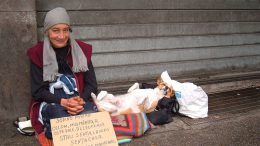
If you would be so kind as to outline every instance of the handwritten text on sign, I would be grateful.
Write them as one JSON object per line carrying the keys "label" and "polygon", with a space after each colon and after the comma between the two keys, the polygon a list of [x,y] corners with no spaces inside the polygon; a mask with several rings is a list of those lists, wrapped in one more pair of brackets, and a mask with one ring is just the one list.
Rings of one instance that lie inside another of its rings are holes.
{"label": "handwritten text on sign", "polygon": [[118,146],[117,140],[115,134],[111,120],[110,115],[106,112],[96,112],[98,113],[93,113],[89,114],[73,116],[61,118],[53,119],[51,119],[51,126],[53,138],[54,145],[57,146]]}

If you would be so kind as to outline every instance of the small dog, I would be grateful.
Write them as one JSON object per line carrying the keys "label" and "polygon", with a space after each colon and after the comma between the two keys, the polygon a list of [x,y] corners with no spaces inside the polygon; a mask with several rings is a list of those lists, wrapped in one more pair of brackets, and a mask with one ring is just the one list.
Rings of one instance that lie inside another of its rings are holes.
{"label": "small dog", "polygon": [[136,83],[134,85],[129,88],[128,93],[121,95],[117,95],[115,96],[106,92],[107,91],[102,91],[96,96],[93,92],[91,95],[99,111],[106,111],[110,113],[112,115],[118,115],[132,113],[138,113],[142,112],[149,113],[155,110],[159,100],[164,97],[168,97],[168,98],[172,97],[174,93],[173,89],[167,86],[166,85],[163,81],[161,77],[160,76],[157,80],[157,87],[153,89],[139,89],[139,85],[140,84]]}

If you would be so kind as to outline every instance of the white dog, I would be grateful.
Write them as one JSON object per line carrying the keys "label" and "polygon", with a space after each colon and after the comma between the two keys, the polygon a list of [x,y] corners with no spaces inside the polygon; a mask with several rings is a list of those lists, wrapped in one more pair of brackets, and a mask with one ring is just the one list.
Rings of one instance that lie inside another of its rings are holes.
{"label": "white dog", "polygon": [[173,90],[165,85],[161,78],[160,77],[157,81],[157,87],[153,89],[139,89],[139,85],[140,84],[136,83],[134,85],[129,88],[128,93],[121,95],[117,95],[115,96],[111,94],[107,93],[107,91],[101,91],[96,98],[96,95],[92,93],[91,95],[98,108],[99,111],[107,111],[111,113],[111,115],[116,115],[132,113],[146,112],[147,113],[154,111],[157,105],[159,100],[164,97],[172,97],[173,93]]}

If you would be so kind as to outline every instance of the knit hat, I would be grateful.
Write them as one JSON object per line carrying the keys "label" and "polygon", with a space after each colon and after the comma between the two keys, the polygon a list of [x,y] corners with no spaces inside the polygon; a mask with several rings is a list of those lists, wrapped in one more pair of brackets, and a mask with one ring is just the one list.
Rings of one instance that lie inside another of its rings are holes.
{"label": "knit hat", "polygon": [[69,25],[70,27],[70,20],[69,16],[67,12],[64,8],[60,7],[59,7],[57,8],[56,8],[48,12],[45,17],[44,24],[44,32],[45,32],[51,27],[55,25],[60,23]]}
{"label": "knit hat", "polygon": [[[47,33],[45,33],[50,28],[55,25],[58,24],[66,24],[70,26],[70,19],[68,14],[64,8],[58,7],[48,12],[45,17],[44,23],[44,36],[43,57],[43,80],[46,81],[54,81],[59,73],[58,72],[58,65],[55,52],[52,46]],[[73,64],[72,71],[76,73],[79,72],[84,72],[88,70],[87,59],[81,48],[75,40],[73,35],[71,31],[70,33],[70,43],[72,58]]]}

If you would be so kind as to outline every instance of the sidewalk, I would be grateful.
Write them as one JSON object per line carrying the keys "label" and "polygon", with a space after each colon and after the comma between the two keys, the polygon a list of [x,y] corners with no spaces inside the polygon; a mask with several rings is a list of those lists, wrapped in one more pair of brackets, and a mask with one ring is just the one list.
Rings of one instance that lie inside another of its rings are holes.
{"label": "sidewalk", "polygon": [[196,120],[191,124],[183,122],[186,121],[181,118],[175,118],[174,121],[170,124],[163,126],[154,129],[142,138],[135,139],[130,143],[125,146],[260,146],[260,141],[259,139],[260,135],[259,131],[260,123],[260,111],[259,109],[240,115],[232,115],[224,114],[221,116],[215,116],[211,115],[206,121],[198,122],[201,120]]}
{"label": "sidewalk", "polygon": [[[162,126],[157,126],[146,133],[143,137],[134,139],[129,143],[123,146],[195,146],[199,145],[206,146],[232,145],[237,146],[255,146],[260,145],[260,104],[259,99],[260,91],[256,87],[251,89],[246,89],[209,95],[209,117],[202,119],[192,119],[185,117],[175,116],[173,122]],[[10,121],[2,120],[0,124],[2,128],[0,135],[1,146],[37,146],[39,145],[34,136],[30,137],[24,136],[18,133]]]}

